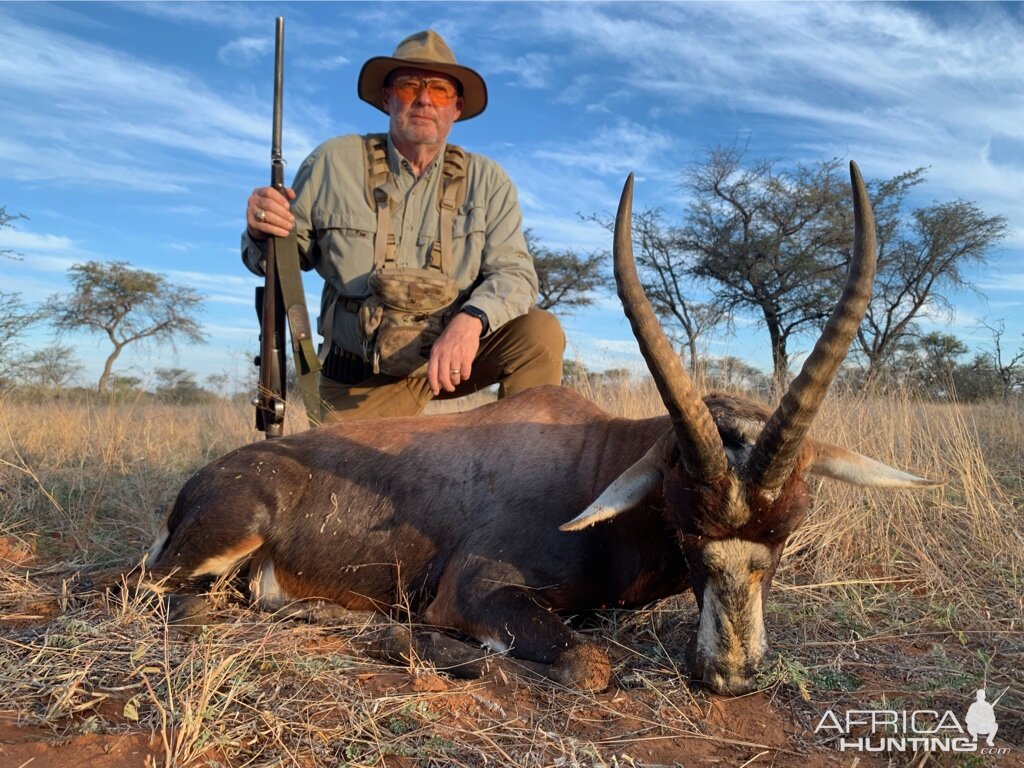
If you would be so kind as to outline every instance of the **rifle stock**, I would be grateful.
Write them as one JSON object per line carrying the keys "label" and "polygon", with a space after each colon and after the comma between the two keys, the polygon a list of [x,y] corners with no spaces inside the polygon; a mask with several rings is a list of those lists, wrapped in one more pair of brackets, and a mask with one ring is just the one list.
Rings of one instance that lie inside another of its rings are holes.
{"label": "rifle stock", "polygon": [[[282,290],[278,280],[277,257],[277,238],[270,238],[267,245],[265,265],[265,284],[256,291],[257,312],[260,322],[260,353],[255,362],[260,371],[258,396],[253,400],[256,407],[256,426],[268,438],[282,436],[287,396],[285,375],[286,369],[286,353],[284,345],[285,321],[285,308]],[[284,193],[284,163],[281,147],[283,72],[284,19],[280,16],[276,20],[276,32],[271,171],[271,186]]]}

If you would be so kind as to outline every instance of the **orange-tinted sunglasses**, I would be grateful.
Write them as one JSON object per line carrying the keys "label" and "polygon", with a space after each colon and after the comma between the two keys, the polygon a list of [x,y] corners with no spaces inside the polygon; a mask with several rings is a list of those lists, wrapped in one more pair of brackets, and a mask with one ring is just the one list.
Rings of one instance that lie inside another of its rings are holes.
{"label": "orange-tinted sunglasses", "polygon": [[431,102],[436,106],[447,106],[453,103],[459,95],[457,88],[449,81],[437,78],[429,79],[413,76],[401,76],[393,79],[390,84],[398,98],[407,104],[413,102],[422,92],[426,92]]}

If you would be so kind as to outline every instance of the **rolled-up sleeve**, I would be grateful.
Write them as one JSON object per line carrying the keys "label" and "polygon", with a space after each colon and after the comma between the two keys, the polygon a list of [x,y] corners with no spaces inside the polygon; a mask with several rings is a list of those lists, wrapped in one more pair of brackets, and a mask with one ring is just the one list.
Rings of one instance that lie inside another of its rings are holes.
{"label": "rolled-up sleeve", "polygon": [[265,274],[265,260],[266,256],[265,249],[268,240],[258,241],[252,238],[247,231],[243,231],[241,238],[241,248],[243,264],[252,272],[257,275],[262,276]]}

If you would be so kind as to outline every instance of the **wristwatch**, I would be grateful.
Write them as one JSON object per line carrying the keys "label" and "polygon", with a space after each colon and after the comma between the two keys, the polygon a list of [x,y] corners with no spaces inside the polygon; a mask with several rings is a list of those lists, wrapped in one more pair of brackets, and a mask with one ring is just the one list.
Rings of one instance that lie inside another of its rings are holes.
{"label": "wristwatch", "polygon": [[482,324],[481,336],[485,335],[489,329],[489,322],[486,313],[476,307],[469,305],[465,305],[460,309],[460,313],[465,313],[479,320]]}

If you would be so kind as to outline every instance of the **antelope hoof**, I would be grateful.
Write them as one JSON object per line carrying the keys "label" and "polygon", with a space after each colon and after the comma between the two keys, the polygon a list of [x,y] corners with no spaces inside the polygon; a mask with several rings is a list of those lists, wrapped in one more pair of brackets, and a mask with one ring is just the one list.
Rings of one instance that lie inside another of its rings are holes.
{"label": "antelope hoof", "polygon": [[371,641],[366,650],[369,656],[392,663],[407,664],[413,658],[413,637],[409,628],[398,624],[390,624],[379,637]]}
{"label": "antelope hoof", "polygon": [[209,604],[205,597],[198,595],[171,595],[166,597],[167,605],[167,624],[186,634],[197,635],[210,623]]}
{"label": "antelope hoof", "polygon": [[595,692],[601,691],[608,687],[611,676],[611,664],[606,652],[592,644],[583,644],[567,649],[556,662],[553,676],[556,681],[568,687]]}

